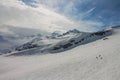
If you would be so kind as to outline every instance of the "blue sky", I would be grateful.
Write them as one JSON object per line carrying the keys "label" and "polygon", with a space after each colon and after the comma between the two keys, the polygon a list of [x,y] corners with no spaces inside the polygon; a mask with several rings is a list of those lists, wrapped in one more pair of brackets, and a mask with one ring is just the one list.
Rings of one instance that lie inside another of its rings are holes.
{"label": "blue sky", "polygon": [[[79,21],[79,19],[82,20],[80,19],[85,20],[89,20],[103,22],[104,25],[102,26],[116,25],[120,23],[120,0],[66,0],[62,1],[62,0],[61,1],[59,0],[57,3],[53,3],[52,6],[49,7],[56,8],[57,6],[57,10],[56,11],[63,15],[64,15],[73,19],[77,21]],[[29,5],[30,3],[37,2],[35,3],[42,1],[42,0],[24,0],[22,1]],[[66,12],[66,9],[69,9],[65,7],[70,6],[69,8],[72,8]],[[52,2],[44,5],[48,6],[53,2],[51,1]],[[53,1],[54,2],[54,0]]]}
{"label": "blue sky", "polygon": [[47,31],[49,30],[53,31],[58,30],[67,30],[71,29],[76,28],[82,31],[91,31],[100,30],[106,27],[114,25],[119,25],[120,23],[120,0],[16,0],[6,1],[2,0],[1,2],[0,0],[0,7],[1,15],[0,13],[1,20],[0,18],[0,23],[10,25],[26,27],[33,28],[37,28],[42,29]]}

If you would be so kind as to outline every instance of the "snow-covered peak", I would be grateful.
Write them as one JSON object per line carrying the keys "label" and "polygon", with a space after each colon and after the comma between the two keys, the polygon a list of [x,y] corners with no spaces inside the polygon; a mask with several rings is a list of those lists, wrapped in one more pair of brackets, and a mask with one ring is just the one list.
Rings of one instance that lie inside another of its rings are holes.
{"label": "snow-covered peak", "polygon": [[58,31],[56,31],[50,34],[52,35],[49,37],[53,38],[56,38],[62,35],[62,32]]}
{"label": "snow-covered peak", "polygon": [[80,33],[80,31],[76,29],[72,29],[74,30],[70,30],[65,33],[62,34],[64,35],[72,34],[76,34]]}
{"label": "snow-covered peak", "polygon": [[67,32],[76,33],[80,33],[80,31],[76,29],[72,29],[74,30],[70,30]]}
{"label": "snow-covered peak", "polygon": [[[23,51],[27,52],[26,54],[28,54],[28,52],[30,53],[31,54],[29,51],[30,50],[34,50],[36,52],[43,52],[41,53],[45,52],[49,52],[53,53],[65,51],[71,49],[80,45],[95,41],[102,38],[112,34],[112,30],[110,29],[104,29],[106,30],[91,33],[81,32],[77,32],[76,30],[70,31],[69,31],[70,33],[65,35],[59,36],[61,37],[54,38],[50,38],[44,37],[44,38],[41,36],[38,37],[38,36],[34,39],[33,40],[22,45],[17,47],[18,48],[15,48],[16,51],[25,52]],[[71,36],[70,32],[71,33],[75,33],[75,34]],[[67,35],[67,37],[63,37],[65,36]],[[18,52],[17,55],[19,55]],[[22,55],[21,53],[20,55]]]}

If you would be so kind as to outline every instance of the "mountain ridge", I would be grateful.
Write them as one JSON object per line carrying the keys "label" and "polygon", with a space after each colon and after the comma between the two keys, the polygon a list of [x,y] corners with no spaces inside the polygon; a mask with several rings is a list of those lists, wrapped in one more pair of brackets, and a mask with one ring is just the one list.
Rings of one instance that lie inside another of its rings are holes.
{"label": "mountain ridge", "polygon": [[[55,38],[51,39],[53,38],[47,38],[36,40],[34,38],[34,41],[29,42],[20,46],[16,48],[15,47],[15,51],[18,51],[18,53],[11,54],[14,55],[21,55],[23,54],[19,53],[19,51],[23,53],[24,51],[27,52],[28,49],[28,52],[30,51],[29,50],[34,49],[35,52],[35,50],[39,52],[36,53],[40,52],[44,54],[45,53],[50,53],[48,52],[52,53],[56,53],[61,52],[68,50],[69,50],[78,46],[92,42],[98,40],[107,36],[112,35],[113,31],[113,29],[111,28],[107,29],[109,28],[105,29],[106,30],[90,33],[86,33],[82,32],[84,33],[80,32],[78,34],[78,32],[74,35],[67,34],[65,35],[70,35],[69,37],[63,37],[61,36],[58,38],[59,37]],[[25,53],[27,54],[24,53],[24,55],[28,55],[32,53]],[[36,49],[38,48],[39,50]]]}

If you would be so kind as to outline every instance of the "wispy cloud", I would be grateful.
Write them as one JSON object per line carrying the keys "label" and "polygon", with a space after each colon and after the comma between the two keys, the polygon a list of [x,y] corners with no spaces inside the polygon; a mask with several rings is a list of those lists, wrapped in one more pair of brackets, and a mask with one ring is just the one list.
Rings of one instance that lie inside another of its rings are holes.
{"label": "wispy cloud", "polygon": [[95,7],[91,8],[91,9],[86,12],[89,13],[90,13],[95,10],[96,7]]}
{"label": "wispy cloud", "polygon": [[[29,6],[28,6],[21,2],[16,0],[14,0],[14,1],[6,3],[4,2],[6,1],[1,1],[0,4],[0,14],[1,12],[0,17],[1,17],[0,19],[0,23],[2,24],[9,25],[18,26],[32,28],[40,29],[42,30],[51,32],[57,30],[62,30],[62,31],[72,28],[73,26],[76,27],[75,25],[77,24],[75,22],[68,19],[66,17],[59,14],[42,6],[39,6],[36,8]],[[14,6],[15,5],[17,6]]]}
{"label": "wispy cloud", "polygon": [[[73,20],[69,17],[65,17],[65,15],[61,15],[60,13],[55,12],[55,11],[44,6],[42,5],[44,4],[39,5],[36,6],[38,7],[32,7],[27,5],[23,2],[19,0],[6,1],[2,0],[1,2],[0,0],[0,24],[6,25],[10,25],[15,26],[24,27],[40,29],[44,31],[48,31],[51,32],[59,30],[63,31],[75,28],[81,28],[79,29],[84,30],[85,24],[84,26],[81,22],[81,24],[79,24],[80,20],[79,22]],[[69,12],[71,7],[72,7],[72,2],[70,5],[65,8],[68,9],[69,7],[69,11],[66,11],[66,13]],[[53,4],[52,1],[52,0],[50,1],[48,2]],[[56,4],[58,1],[59,0],[56,0]],[[93,25],[88,25],[91,26]],[[44,1],[42,2],[44,3]]]}
{"label": "wispy cloud", "polygon": [[[117,17],[113,16],[110,15],[117,14],[117,12],[117,11],[113,13],[110,13],[110,10],[115,8],[108,9],[108,7],[103,10],[104,5],[102,2],[104,1],[98,1],[99,5],[98,3],[97,5],[97,0],[94,1],[90,0],[10,0],[0,0],[0,24],[3,25],[1,24],[16,26],[32,28],[40,29],[44,31],[48,31],[51,32],[59,30],[63,31],[75,28],[77,28],[83,31],[87,30],[91,31],[102,26],[103,26],[106,21],[111,20],[109,17],[110,17],[115,20],[118,16],[118,14]],[[110,14],[106,15],[109,11]],[[118,4],[119,3],[115,3],[114,5]],[[107,19],[106,16],[109,16]],[[103,4],[103,6],[101,5],[100,4]],[[106,11],[108,12],[105,12]]]}

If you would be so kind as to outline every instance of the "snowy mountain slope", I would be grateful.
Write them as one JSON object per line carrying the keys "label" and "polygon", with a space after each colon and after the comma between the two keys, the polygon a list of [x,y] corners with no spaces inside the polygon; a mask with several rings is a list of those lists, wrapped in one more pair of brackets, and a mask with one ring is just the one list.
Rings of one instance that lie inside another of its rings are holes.
{"label": "snowy mountain slope", "polygon": [[[44,49],[48,49],[48,47],[50,47],[52,45],[59,43],[61,41],[68,40],[66,39],[71,38],[79,34],[79,31],[75,30],[71,30],[67,32],[62,34],[62,32],[60,36],[56,36],[56,38],[53,34],[52,32],[52,34],[47,36],[39,34],[35,35],[32,39],[32,41],[30,38],[24,37],[30,40],[25,40],[29,42],[25,43],[25,42],[20,46],[16,47],[14,52],[13,53],[17,51],[20,51],[21,54],[21,52],[25,54],[24,51],[26,52],[29,53],[26,51],[30,51],[28,50],[32,51],[29,49],[33,49],[32,50],[34,49],[40,52],[43,52]],[[54,32],[54,34],[57,34],[57,32]],[[37,50],[38,47],[39,50]]]}
{"label": "snowy mountain slope", "polygon": [[63,51],[73,48],[79,45],[84,44],[95,41],[96,40],[100,39],[104,37],[112,34],[112,29],[108,29],[108,30],[101,31],[92,33],[81,33],[77,35],[73,36],[75,37],[69,38],[67,39],[58,43],[54,46],[52,48],[52,52],[56,52]]}
{"label": "snowy mountain slope", "polygon": [[34,29],[22,28],[11,26],[4,25],[0,25],[0,54],[1,54],[5,53],[10,52],[16,47],[24,44],[32,40],[36,37],[40,35],[38,34],[42,31]]}
{"label": "snowy mountain slope", "polygon": [[0,56],[0,80],[119,80],[120,78],[120,62],[119,64],[120,58],[120,35],[120,28],[114,28],[113,33],[114,34],[106,37],[106,38],[98,40],[88,44],[79,46],[67,51],[61,52],[61,54],[49,54],[43,55],[25,56],[16,57],[14,56],[8,57]]}
{"label": "snowy mountain slope", "polygon": [[[11,54],[14,55],[23,55],[23,52],[25,56],[26,55],[33,54],[34,53],[33,50],[30,54],[29,50],[31,51],[30,49],[34,49],[35,53],[36,53],[36,52],[38,53],[41,52],[56,53],[68,50],[80,45],[95,41],[96,40],[100,39],[104,37],[112,34],[112,29],[108,29],[101,31],[92,33],[80,32],[79,32],[76,30],[71,30],[65,33],[62,33],[65,35],[55,38],[43,38],[39,37],[41,38],[38,37],[27,43],[16,48],[15,51],[20,51],[20,53],[18,52]],[[39,50],[36,49],[38,48]],[[38,52],[36,51],[38,51],[40,52]]]}

